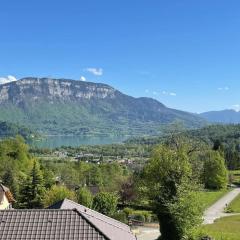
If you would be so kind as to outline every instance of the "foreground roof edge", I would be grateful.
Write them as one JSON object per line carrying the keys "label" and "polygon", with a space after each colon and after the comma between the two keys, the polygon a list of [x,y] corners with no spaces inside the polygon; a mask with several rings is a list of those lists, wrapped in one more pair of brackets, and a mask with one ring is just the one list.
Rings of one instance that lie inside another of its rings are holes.
{"label": "foreground roof edge", "polygon": [[93,227],[100,233],[108,240],[112,240],[101,231],[103,230],[101,230],[88,219],[79,211],[75,208],[73,209],[69,209],[75,212],[79,215],[85,219],[85,221]]}
{"label": "foreground roof edge", "polygon": [[[123,226],[125,226],[131,228],[128,225],[117,220],[108,216],[96,211],[85,206],[75,202],[69,199],[65,198],[64,199],[57,202],[48,207],[50,209],[54,208],[55,207],[61,207],[64,203],[65,202],[69,202],[77,206],[78,205],[82,207],[86,208],[86,210],[90,210],[89,211],[97,213],[99,215],[103,216],[103,217],[115,222],[122,225]],[[119,227],[112,224],[110,224],[120,229]],[[91,215],[87,213],[86,213],[84,214]],[[105,222],[109,224],[111,223]],[[100,220],[102,220],[101,218]],[[124,230],[123,228],[122,230]]]}

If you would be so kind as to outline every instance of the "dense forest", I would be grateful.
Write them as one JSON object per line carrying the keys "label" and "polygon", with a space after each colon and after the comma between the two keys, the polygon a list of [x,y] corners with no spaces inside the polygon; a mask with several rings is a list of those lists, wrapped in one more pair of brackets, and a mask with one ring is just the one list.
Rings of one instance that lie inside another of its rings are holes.
{"label": "dense forest", "polygon": [[240,168],[240,124],[230,124],[228,125],[218,124],[216,125],[211,125],[200,129],[190,130],[184,130],[182,131],[178,129],[173,129],[172,131],[168,131],[161,136],[157,137],[153,137],[133,138],[126,141],[126,145],[134,145],[132,144],[143,146],[148,146],[148,149],[151,149],[151,146],[156,146],[154,145],[160,144],[173,136],[183,137],[186,138],[191,139],[194,141],[198,141],[210,148],[216,149],[220,149],[223,151],[226,162],[228,168],[232,170]]}

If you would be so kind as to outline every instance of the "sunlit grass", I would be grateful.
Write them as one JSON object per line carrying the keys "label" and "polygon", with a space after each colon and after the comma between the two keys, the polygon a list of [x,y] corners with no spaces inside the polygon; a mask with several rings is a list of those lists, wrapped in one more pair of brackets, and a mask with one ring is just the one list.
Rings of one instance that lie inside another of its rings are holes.
{"label": "sunlit grass", "polygon": [[222,218],[218,220],[213,224],[209,225],[206,225],[202,227],[202,231],[206,233],[210,236],[214,238],[216,240],[239,240],[240,238],[240,215],[236,216],[234,216]]}
{"label": "sunlit grass", "polygon": [[200,201],[202,202],[204,209],[206,209],[212,205],[216,202],[228,192],[231,190],[227,189],[223,189],[225,190],[215,191],[201,191],[199,194]]}
{"label": "sunlit grass", "polygon": [[228,208],[228,212],[239,213],[240,213],[240,195],[239,195],[229,204]]}

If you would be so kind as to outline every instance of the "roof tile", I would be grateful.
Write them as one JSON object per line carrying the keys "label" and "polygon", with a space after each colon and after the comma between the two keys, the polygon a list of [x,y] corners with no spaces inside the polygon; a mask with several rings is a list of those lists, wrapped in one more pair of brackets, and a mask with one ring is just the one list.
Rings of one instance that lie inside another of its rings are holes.
{"label": "roof tile", "polygon": [[58,240],[108,240],[108,238],[97,228],[92,224],[80,213],[76,210],[53,210],[48,209],[44,210],[6,210],[0,211],[0,240]]}

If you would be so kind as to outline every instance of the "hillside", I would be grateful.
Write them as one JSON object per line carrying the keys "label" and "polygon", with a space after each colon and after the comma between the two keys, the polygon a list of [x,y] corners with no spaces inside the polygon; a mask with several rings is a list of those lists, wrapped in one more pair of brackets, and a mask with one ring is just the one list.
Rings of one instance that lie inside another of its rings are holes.
{"label": "hillside", "polygon": [[235,110],[225,110],[221,111],[213,111],[202,113],[199,115],[208,121],[214,123],[221,123],[228,124],[232,123],[235,124],[240,123],[240,112],[236,112]]}
{"label": "hillside", "polygon": [[23,126],[20,126],[16,124],[12,123],[4,122],[5,121],[0,121],[0,138],[9,137],[15,137],[16,135],[20,135],[26,139],[32,138],[37,136],[38,135],[29,129]]}
{"label": "hillside", "polygon": [[94,135],[101,134],[108,135],[112,134],[129,135],[149,134],[153,135],[158,134],[161,125],[171,123],[177,120],[183,122],[185,126],[189,128],[198,127],[206,123],[200,117],[189,113],[168,108],[156,100],[149,98],[135,98],[124,94],[108,85],[104,84],[70,80],[65,79],[31,78],[25,78],[18,81],[0,85],[0,120],[16,123],[27,126],[44,134],[59,135]]}

